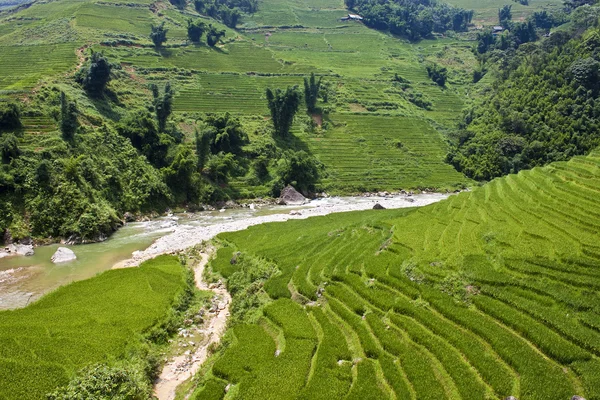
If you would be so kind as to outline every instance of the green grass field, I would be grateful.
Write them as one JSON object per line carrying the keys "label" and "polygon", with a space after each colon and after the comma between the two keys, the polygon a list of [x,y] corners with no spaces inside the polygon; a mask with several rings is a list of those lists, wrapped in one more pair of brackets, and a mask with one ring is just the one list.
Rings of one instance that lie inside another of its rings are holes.
{"label": "green grass field", "polygon": [[82,367],[99,362],[110,362],[125,357],[138,346],[144,333],[162,320],[186,286],[185,271],[175,256],[162,256],[135,268],[108,271],[96,277],[62,287],[22,310],[0,311],[0,399],[40,399],[59,386],[67,384],[70,378]]}
{"label": "green grass field", "polygon": [[498,179],[473,191],[461,193],[436,204],[419,209],[358,212],[253,227],[241,232],[221,234],[220,239],[229,243],[229,251],[219,252],[212,268],[231,277],[236,267],[227,262],[233,249],[276,262],[281,273],[263,286],[274,301],[266,306],[257,324],[235,326],[232,333],[235,338],[214,363],[211,383],[200,387],[198,394],[210,387],[215,398],[224,398],[223,386],[230,382],[237,399],[343,398],[462,399],[502,398],[512,395],[520,399],[567,399],[576,394],[589,399],[600,399],[600,300],[598,283],[600,260],[599,231],[600,153]]}

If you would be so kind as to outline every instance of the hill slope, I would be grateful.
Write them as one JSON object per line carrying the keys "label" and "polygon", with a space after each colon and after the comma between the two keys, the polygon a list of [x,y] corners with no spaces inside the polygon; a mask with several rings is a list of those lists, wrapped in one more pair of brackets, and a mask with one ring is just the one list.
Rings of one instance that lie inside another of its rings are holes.
{"label": "hill slope", "polygon": [[[245,257],[258,256],[273,261],[282,273],[264,283],[265,293],[277,299],[264,307],[262,315],[250,325],[238,324],[231,333],[237,338],[218,357],[206,386],[200,386],[197,399],[227,381],[234,384],[235,394],[250,399],[268,391],[273,399],[306,398],[416,398],[420,399],[505,397],[511,395],[521,399],[566,399],[578,393],[588,399],[600,399],[600,355],[598,267],[600,263],[598,196],[600,189],[600,152],[594,154],[494,180],[486,186],[413,211],[378,211],[344,214],[306,221],[270,224],[219,236]],[[214,268],[238,283],[246,265],[223,268],[228,257],[226,252],[217,257]],[[241,361],[254,350],[262,361]],[[248,307],[248,302],[234,303],[233,309]],[[281,350],[273,356],[273,348]]]}

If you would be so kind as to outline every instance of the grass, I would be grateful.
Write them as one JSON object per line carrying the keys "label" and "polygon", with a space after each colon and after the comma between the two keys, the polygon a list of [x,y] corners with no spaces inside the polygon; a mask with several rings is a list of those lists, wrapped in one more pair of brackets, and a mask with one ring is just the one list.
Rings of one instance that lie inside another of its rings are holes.
{"label": "grass", "polygon": [[[392,391],[397,398],[454,399],[504,398],[511,395],[521,399],[561,399],[577,394],[589,399],[599,399],[597,390],[600,334],[600,297],[596,281],[600,255],[596,249],[600,216],[597,211],[600,188],[600,151],[590,155],[497,179],[487,185],[420,209],[357,212],[256,226],[240,232],[221,234],[220,238],[237,250],[275,262],[282,273],[276,278],[278,287],[288,287],[291,299],[279,299],[264,307],[263,316],[282,329],[285,345],[278,357],[265,355],[264,366],[252,371],[254,382],[235,381],[237,397],[252,397],[257,387],[269,387],[269,398],[284,399],[330,394],[336,398],[389,398]],[[274,384],[286,375],[298,386],[296,373],[306,377],[293,393]],[[275,364],[287,356],[295,358],[298,368],[273,374]],[[262,332],[267,342],[272,340],[262,325],[242,325]],[[226,362],[235,349],[225,348],[218,362]],[[332,382],[321,392],[314,392],[325,378]],[[258,346],[238,341],[235,346]]]}
{"label": "grass", "polygon": [[166,314],[185,287],[185,271],[175,256],[163,256],[144,263],[141,267],[108,271],[93,278],[64,286],[24,309],[0,312],[0,384],[0,397],[10,399],[38,399],[59,386],[67,384],[70,378],[84,366],[100,362],[108,362],[126,357],[140,342],[143,334],[164,318]]}

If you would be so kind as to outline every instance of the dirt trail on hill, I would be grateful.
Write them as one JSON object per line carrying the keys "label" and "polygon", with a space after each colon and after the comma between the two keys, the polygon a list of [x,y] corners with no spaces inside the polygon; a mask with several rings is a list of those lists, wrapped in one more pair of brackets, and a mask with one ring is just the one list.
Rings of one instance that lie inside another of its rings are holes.
{"label": "dirt trail on hill", "polygon": [[[202,342],[197,344],[190,350],[186,350],[184,354],[177,355],[165,365],[154,386],[154,395],[160,400],[171,400],[175,399],[176,390],[178,386],[195,375],[208,356],[208,350],[211,345],[219,342],[223,333],[225,332],[231,298],[223,285],[209,285],[203,281],[202,276],[210,255],[209,253],[201,253],[201,259],[194,271],[196,286],[201,290],[209,290],[214,292],[213,306],[207,315],[209,319],[200,327],[196,328],[203,336]],[[195,328],[191,327],[187,331]]]}

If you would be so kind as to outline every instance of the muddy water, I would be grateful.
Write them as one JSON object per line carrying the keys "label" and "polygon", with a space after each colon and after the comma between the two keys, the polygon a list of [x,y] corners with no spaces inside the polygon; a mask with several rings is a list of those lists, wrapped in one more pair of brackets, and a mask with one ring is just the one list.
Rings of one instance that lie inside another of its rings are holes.
{"label": "muddy water", "polygon": [[288,214],[293,210],[311,209],[329,212],[346,211],[353,209],[370,209],[376,201],[390,208],[410,207],[436,202],[448,195],[433,194],[414,196],[414,203],[400,199],[388,199],[353,197],[330,198],[313,201],[307,205],[299,207],[279,206],[264,206],[253,209],[247,208],[191,214],[179,214],[174,216],[160,218],[153,221],[127,224],[104,242],[84,245],[66,246],[73,250],[77,257],[76,261],[60,264],[51,264],[50,259],[59,245],[44,246],[35,248],[35,255],[28,257],[19,256],[0,259],[0,309],[9,309],[23,307],[49,291],[73,281],[89,278],[110,268],[121,261],[129,259],[134,251],[146,249],[157,239],[172,232],[177,224],[193,227],[209,226],[268,216],[274,214]]}

